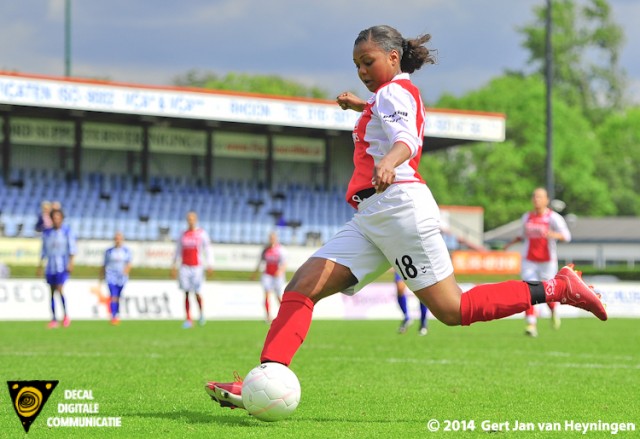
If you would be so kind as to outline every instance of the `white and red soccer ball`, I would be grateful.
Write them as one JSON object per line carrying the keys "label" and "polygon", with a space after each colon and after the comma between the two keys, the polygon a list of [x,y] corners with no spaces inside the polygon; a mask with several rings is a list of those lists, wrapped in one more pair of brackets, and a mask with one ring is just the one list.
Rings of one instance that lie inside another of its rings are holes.
{"label": "white and red soccer ball", "polygon": [[293,413],[300,401],[301,393],[300,383],[294,372],[282,364],[270,362],[261,364],[250,371],[244,379],[242,387],[242,399],[245,407],[249,414],[263,421],[278,421],[284,419]]}

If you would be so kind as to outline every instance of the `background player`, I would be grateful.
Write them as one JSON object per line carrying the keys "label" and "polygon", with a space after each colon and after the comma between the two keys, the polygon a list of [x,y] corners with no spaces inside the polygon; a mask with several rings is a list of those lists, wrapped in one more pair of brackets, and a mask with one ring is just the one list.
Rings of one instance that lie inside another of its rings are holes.
{"label": "background player", "polygon": [[204,270],[206,266],[207,273],[212,273],[212,255],[210,238],[206,231],[197,226],[197,214],[191,211],[186,214],[187,227],[178,240],[173,263],[171,276],[176,279],[178,260],[181,263],[178,277],[180,287],[185,293],[185,307],[186,319],[183,325],[184,329],[193,327],[190,310],[189,292],[194,292],[199,309],[200,316],[199,323],[202,327],[206,322],[203,310],[203,301],[200,293],[204,277]]}
{"label": "background player", "polygon": [[[521,219],[522,225],[521,234],[505,245],[504,250],[518,242],[524,241],[522,252],[521,277],[524,281],[545,281],[553,278],[558,270],[557,241],[569,242],[572,237],[563,216],[548,208],[549,200],[546,189],[539,187],[534,190],[532,196],[533,210],[524,214]],[[525,313],[527,324],[525,334],[533,337],[537,337],[537,320],[535,307],[532,305]],[[553,326],[557,330],[560,325],[560,319],[557,310],[558,303],[551,302],[547,304],[551,310]]]}
{"label": "background player", "polygon": [[272,231],[269,235],[269,244],[263,249],[256,269],[250,278],[255,279],[262,265],[264,265],[261,281],[265,294],[265,299],[264,303],[267,323],[271,323],[269,296],[273,293],[280,304],[281,296],[285,286],[286,264],[286,253],[284,247],[279,243],[277,233]]}
{"label": "background player", "polygon": [[74,235],[68,226],[63,223],[64,219],[64,215],[62,211],[54,208],[50,213],[52,227],[48,229],[43,230],[42,241],[42,247],[40,263],[37,269],[37,276],[41,277],[43,261],[47,260],[45,271],[45,278],[50,287],[51,295],[51,305],[52,319],[47,327],[54,328],[58,327],[58,321],[56,320],[55,303],[55,292],[57,291],[62,305],[63,313],[63,326],[67,328],[70,324],[70,319],[67,313],[66,304],[63,288],[65,283],[73,269],[74,256],[76,253],[76,240]]}
{"label": "background player", "polygon": [[124,238],[122,232],[117,232],[114,236],[114,246],[105,251],[104,263],[100,271],[99,281],[106,280],[110,295],[111,325],[118,325],[120,321],[119,316],[119,304],[122,292],[128,278],[131,268],[132,254],[129,248],[123,244]]}
{"label": "background player", "polygon": [[[401,277],[401,276],[394,272],[394,280],[396,287],[398,305],[403,313],[403,321],[402,321],[397,333],[402,334],[406,333],[411,321],[408,309],[406,292],[408,288],[406,284]],[[423,336],[427,334],[428,330],[427,323],[427,318],[428,308],[420,300],[420,321],[419,334]]]}

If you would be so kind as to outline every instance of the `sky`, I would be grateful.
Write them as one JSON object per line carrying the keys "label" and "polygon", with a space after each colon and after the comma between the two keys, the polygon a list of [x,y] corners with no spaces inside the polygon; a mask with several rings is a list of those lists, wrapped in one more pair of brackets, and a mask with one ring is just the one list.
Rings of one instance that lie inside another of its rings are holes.
{"label": "sky", "polygon": [[[106,79],[121,82],[155,85],[171,85],[176,77],[192,69],[223,75],[230,72],[265,75],[276,75],[325,90],[332,96],[346,90],[354,91],[365,98],[369,93],[357,77],[352,58],[353,41],[361,30],[377,24],[387,24],[397,28],[407,39],[427,32],[433,36],[429,47],[437,50],[438,65],[424,67],[413,75],[413,80],[421,88],[426,104],[434,103],[444,93],[459,96],[481,87],[506,70],[531,70],[518,28],[533,22],[533,6],[543,5],[546,0],[267,0],[109,0],[71,0],[71,68],[73,76]],[[3,0],[0,9],[0,70],[59,76],[65,73],[64,0]],[[640,0],[609,0],[615,22],[623,27],[626,39],[620,62],[628,77],[628,99],[635,103],[640,103],[640,6]]]}

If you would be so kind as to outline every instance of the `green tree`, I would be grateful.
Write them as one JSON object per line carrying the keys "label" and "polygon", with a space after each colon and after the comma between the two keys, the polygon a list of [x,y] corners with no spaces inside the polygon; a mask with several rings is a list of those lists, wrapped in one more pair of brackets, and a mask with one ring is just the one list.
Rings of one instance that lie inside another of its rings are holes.
{"label": "green tree", "polygon": [[616,207],[617,215],[640,215],[640,107],[629,108],[625,113],[613,114],[604,121],[597,131],[602,147],[601,152],[596,161],[598,173],[607,183],[612,201]]}
{"label": "green tree", "polygon": [[[426,144],[422,171],[440,204],[481,205],[485,210],[485,227],[490,229],[517,218],[530,207],[530,194],[535,187],[544,185],[545,166],[544,81],[539,75],[526,76],[510,74],[495,79],[482,88],[461,97],[443,96],[436,105],[443,108],[464,109],[504,113],[506,117],[506,143],[485,143],[457,147],[443,152],[429,153]],[[616,209],[608,194],[606,185],[596,172],[595,158],[600,154],[601,145],[597,136],[579,108],[569,106],[559,99],[554,98],[554,124],[557,128],[555,135],[554,167],[556,171],[557,197],[566,202],[570,212],[583,215],[594,216],[613,213]]]}
{"label": "green tree", "polygon": [[[619,65],[620,52],[624,41],[623,29],[613,21],[609,3],[605,0],[552,0],[552,8],[553,86],[557,95],[568,104],[580,106],[590,121],[598,123],[602,121],[609,110],[622,108],[625,85],[625,74]],[[532,23],[518,30],[525,38],[523,45],[530,53],[529,60],[540,74],[544,72],[545,48],[545,27],[546,5],[534,7],[535,18]]]}
{"label": "green tree", "polygon": [[219,90],[259,93],[273,95],[297,97],[304,97],[324,99],[328,98],[328,92],[316,87],[308,87],[297,82],[274,75],[252,75],[237,73],[229,73],[222,77],[210,72],[202,72],[195,70],[191,70],[186,73],[175,78],[173,83],[178,86],[204,88]]}

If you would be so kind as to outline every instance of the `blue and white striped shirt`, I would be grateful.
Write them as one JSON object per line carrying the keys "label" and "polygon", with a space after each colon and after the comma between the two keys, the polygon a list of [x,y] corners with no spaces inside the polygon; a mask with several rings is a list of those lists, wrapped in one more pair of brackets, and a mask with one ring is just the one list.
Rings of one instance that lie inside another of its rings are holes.
{"label": "blue and white striped shirt", "polygon": [[76,255],[76,241],[75,236],[68,226],[62,225],[59,229],[51,228],[43,231],[42,240],[42,244],[41,259],[47,259],[47,263],[45,273],[50,274],[61,273],[66,271],[71,256]]}
{"label": "blue and white striped shirt", "polygon": [[128,247],[124,246],[117,247],[115,246],[108,249],[105,253],[104,263],[105,279],[108,284],[123,286],[128,281],[128,276],[125,272],[126,266],[131,263],[132,254]]}

